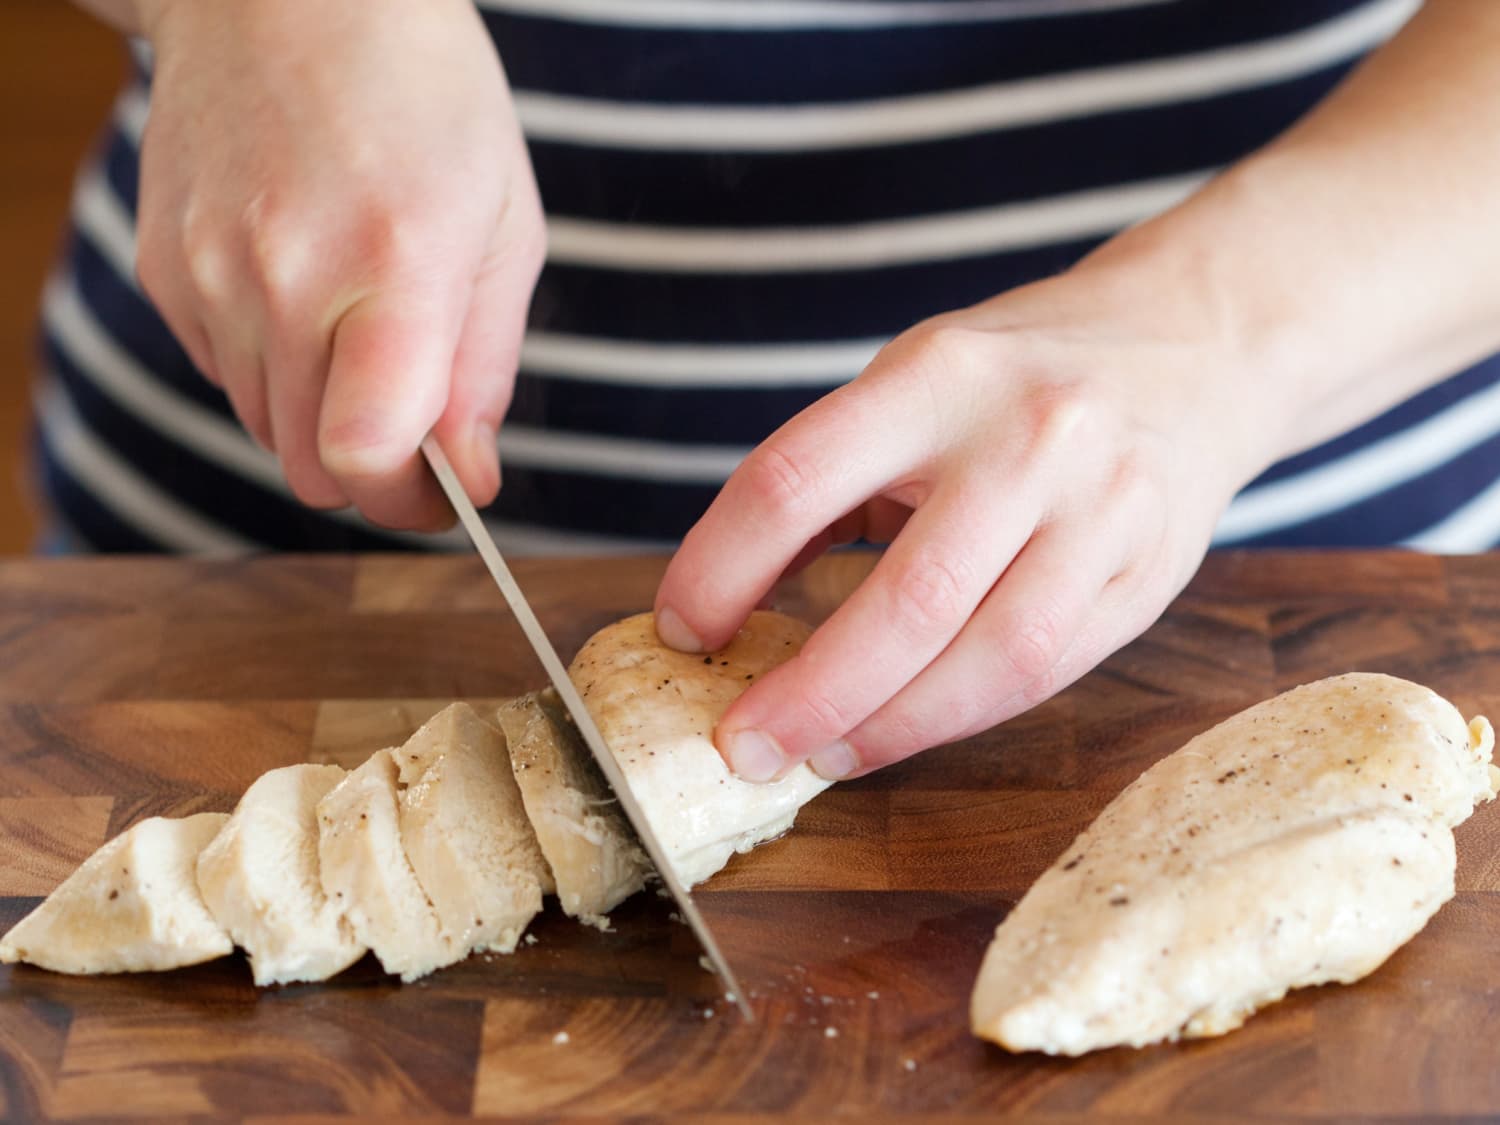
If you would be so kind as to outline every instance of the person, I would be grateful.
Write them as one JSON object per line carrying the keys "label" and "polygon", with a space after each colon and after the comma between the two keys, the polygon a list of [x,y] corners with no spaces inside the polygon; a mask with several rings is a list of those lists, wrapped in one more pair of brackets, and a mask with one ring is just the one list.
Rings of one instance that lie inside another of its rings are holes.
{"label": "person", "polygon": [[148,45],[101,155],[79,181],[73,240],[47,292],[40,440],[44,484],[61,528],[93,549],[237,550],[443,545],[444,506],[416,451],[431,429],[509,550],[551,552],[677,545],[655,603],[662,639],[692,651],[722,645],[778,579],[839,542],[888,544],[870,574],[794,660],[750,689],[720,723],[716,741],[740,776],[764,781],[805,760],[827,777],[855,776],[1002,721],[1056,692],[1151,624],[1215,543],[1376,544],[1477,551],[1500,539],[1500,366],[1499,254],[1500,5],[1449,0],[1302,0],[482,0],[83,0]]}

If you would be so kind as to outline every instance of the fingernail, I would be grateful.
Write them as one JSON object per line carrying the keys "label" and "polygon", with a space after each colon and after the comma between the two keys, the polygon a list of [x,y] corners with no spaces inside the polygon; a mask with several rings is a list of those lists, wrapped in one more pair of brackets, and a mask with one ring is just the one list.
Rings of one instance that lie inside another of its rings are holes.
{"label": "fingernail", "polygon": [[852,774],[858,767],[858,761],[852,748],[846,741],[838,740],[816,752],[809,758],[809,764],[815,773],[828,780],[840,780]]}
{"label": "fingernail", "polygon": [[764,782],[772,780],[780,773],[785,763],[785,757],[773,739],[758,731],[746,730],[732,735],[727,743],[731,767],[736,776],[749,782]]}
{"label": "fingernail", "polygon": [[658,636],[668,647],[684,652],[703,652],[703,644],[697,636],[686,624],[677,612],[669,607],[665,607],[656,614],[655,621]]}

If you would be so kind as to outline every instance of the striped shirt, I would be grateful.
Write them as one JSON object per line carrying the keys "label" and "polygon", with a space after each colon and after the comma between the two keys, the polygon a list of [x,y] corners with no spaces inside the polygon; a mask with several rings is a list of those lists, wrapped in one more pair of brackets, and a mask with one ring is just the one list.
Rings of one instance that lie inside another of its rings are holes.
{"label": "striped shirt", "polygon": [[[481,0],[482,17],[505,62],[549,219],[549,256],[535,295],[512,409],[499,438],[506,486],[487,516],[504,548],[534,554],[668,547],[688,529],[747,450],[802,407],[855,376],[885,341],[915,322],[1061,270],[1118,230],[1170,206],[1215,172],[1285,129],[1412,14],[1417,0]],[[38,444],[43,488],[59,522],[81,546],[101,550],[365,549],[454,546],[455,539],[378,531],[352,513],[312,513],[295,502],[274,461],[239,428],[223,395],[200,378],[133,280],[140,135],[149,109],[149,65],[119,99],[104,146],[77,182],[70,242],[44,296]],[[1237,497],[1218,531],[1221,544],[1405,544],[1450,551],[1488,547],[1500,539],[1500,363],[1491,361],[1454,377],[1336,440],[1276,466]]]}

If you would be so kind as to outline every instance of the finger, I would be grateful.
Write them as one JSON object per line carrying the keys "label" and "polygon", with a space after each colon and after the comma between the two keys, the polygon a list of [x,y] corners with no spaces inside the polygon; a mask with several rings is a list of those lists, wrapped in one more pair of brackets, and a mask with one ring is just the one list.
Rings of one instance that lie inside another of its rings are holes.
{"label": "finger", "polygon": [[136,268],[137,284],[163,323],[199,373],[213,385],[223,387],[223,377],[215,360],[208,332],[197,312],[197,304],[190,289],[185,282],[186,268],[159,261],[164,252],[156,251],[148,255],[143,237]]}
{"label": "finger", "polygon": [[173,335],[199,374],[213,386],[224,389],[225,381],[216,361],[207,331],[201,323],[195,320],[189,325],[185,325],[182,331],[171,329]]}
{"label": "finger", "polygon": [[904,526],[913,512],[910,507],[877,496],[855,511],[837,521],[803,548],[787,566],[779,577],[779,581],[795,576],[831,548],[863,540],[872,543],[886,544],[892,541]]}
{"label": "finger", "polygon": [[723,646],[805,546],[836,521],[917,468],[933,445],[924,419],[913,419],[886,384],[855,382],[815,403],[771,436],[738,467],[672,558],[655,600],[658,630],[665,643],[689,652]]}
{"label": "finger", "polygon": [[210,345],[214,366],[222,375],[221,387],[244,428],[263,448],[274,452],[276,447],[270,417],[265,370],[257,354],[241,350],[232,350],[228,344],[215,341]]}
{"label": "finger", "polygon": [[326,382],[328,348],[312,339],[285,343],[283,337],[275,333],[268,342],[269,354],[266,388],[271,435],[287,481],[297,499],[311,508],[327,510],[345,507],[351,502],[339,484],[323,467],[318,448],[319,415]]}
{"label": "finger", "polygon": [[452,513],[418,453],[420,443],[441,415],[447,399],[459,319],[449,312],[450,302],[397,291],[385,291],[359,300],[339,319],[332,335],[331,360],[319,418],[318,450],[321,463],[343,492],[373,522],[387,527],[432,530],[451,525]]}
{"label": "finger", "polygon": [[770,780],[813,754],[835,745],[916,677],[957,636],[995,581],[1033,532],[1039,513],[1037,502],[1021,496],[1003,507],[996,504],[989,489],[975,496],[957,487],[937,494],[915,512],[870,575],[809,640],[797,657],[763,677],[728,710],[719,725],[715,738],[734,772],[748,780]]}
{"label": "finger", "polygon": [[846,737],[811,757],[812,769],[831,780],[857,776],[934,746],[983,730],[1024,711],[1056,693],[1111,650],[1105,638],[1119,635],[1087,627],[1090,622],[1116,623],[1119,592],[1105,594],[1123,561],[1122,549],[1106,549],[1112,538],[1098,527],[1079,522],[1047,525],[1036,532],[952,643],[915,678]]}
{"label": "finger", "polygon": [[448,402],[435,431],[469,497],[481,508],[493,501],[501,485],[497,433],[510,404],[535,271],[528,259],[513,256],[477,279],[454,358]]}

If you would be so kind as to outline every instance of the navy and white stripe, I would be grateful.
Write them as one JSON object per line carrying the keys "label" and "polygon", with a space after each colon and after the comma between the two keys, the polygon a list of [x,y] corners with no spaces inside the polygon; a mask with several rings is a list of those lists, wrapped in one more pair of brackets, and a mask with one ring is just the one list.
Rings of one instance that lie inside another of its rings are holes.
{"label": "navy and white stripe", "polygon": [[[1294,0],[1249,4],[1181,0],[479,0],[482,16],[506,63],[550,221],[549,261],[538,288],[512,412],[501,437],[506,489],[488,517],[508,550],[555,553],[661,547],[681,536],[750,447],[796,411],[857,374],[884,341],[916,321],[1062,269],[1117,230],[1168,207],[1214,172],[1283,130],[1411,15],[1417,0]],[[274,462],[239,429],[222,394],[200,379],[133,282],[139,144],[149,105],[144,77],[121,97],[107,143],[78,181],[69,249],[45,295],[39,449],[47,493],[73,536],[101,549],[234,551],[253,546],[347,549],[454,545],[457,540],[382,533],[349,514],[308,513],[293,499]],[[1457,377],[1331,444],[1278,466],[1235,503],[1220,532],[1222,542],[1405,542],[1443,549],[1473,549],[1500,540],[1500,491],[1492,485],[1500,424],[1500,375],[1491,364]]]}

